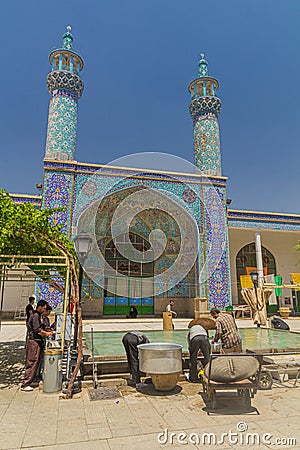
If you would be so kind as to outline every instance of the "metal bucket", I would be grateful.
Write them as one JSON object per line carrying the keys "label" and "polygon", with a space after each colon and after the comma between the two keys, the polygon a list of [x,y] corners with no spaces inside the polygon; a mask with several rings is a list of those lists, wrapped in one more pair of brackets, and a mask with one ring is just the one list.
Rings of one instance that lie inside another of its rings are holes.
{"label": "metal bucket", "polygon": [[141,371],[146,373],[157,374],[167,374],[176,373],[182,371],[182,346],[178,344],[168,343],[149,343],[138,345],[139,353],[139,366]]}
{"label": "metal bucket", "polygon": [[211,343],[211,352],[214,353],[220,353],[221,351],[221,344],[218,342],[213,342],[215,343]]}

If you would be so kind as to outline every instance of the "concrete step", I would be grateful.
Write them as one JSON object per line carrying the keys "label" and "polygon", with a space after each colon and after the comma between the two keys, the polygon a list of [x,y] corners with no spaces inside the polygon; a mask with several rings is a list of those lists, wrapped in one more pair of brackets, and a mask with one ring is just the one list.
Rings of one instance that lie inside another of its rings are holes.
{"label": "concrete step", "polygon": [[[115,386],[117,387],[122,386],[126,386],[127,384],[127,379],[123,378],[110,378],[112,379],[97,380],[98,387],[102,387]],[[83,387],[93,387],[93,380],[84,380],[82,383]]]}

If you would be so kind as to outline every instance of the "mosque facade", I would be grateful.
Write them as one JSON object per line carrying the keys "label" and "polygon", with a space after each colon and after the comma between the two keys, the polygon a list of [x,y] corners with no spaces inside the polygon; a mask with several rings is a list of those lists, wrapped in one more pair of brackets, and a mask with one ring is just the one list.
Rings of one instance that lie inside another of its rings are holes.
{"label": "mosque facade", "polygon": [[[79,53],[74,51],[72,31],[68,27],[61,46],[49,54],[51,69],[47,77],[47,86],[50,96],[42,192],[41,196],[11,194],[15,202],[29,201],[39,208],[65,207],[64,212],[54,213],[53,222],[61,225],[71,239],[80,229],[94,236],[93,246],[98,248],[88,258],[84,266],[85,274],[82,287],[82,299],[84,315],[92,317],[127,314],[130,306],[136,306],[140,315],[159,315],[171,298],[175,301],[176,311],[183,315],[192,315],[194,308],[194,298],[206,298],[210,307],[214,305],[222,309],[243,302],[240,295],[241,277],[256,267],[255,233],[259,233],[262,241],[262,257],[265,275],[281,275],[285,282],[290,282],[291,274],[299,272],[297,255],[293,250],[299,239],[300,215],[230,209],[230,201],[226,195],[227,178],[222,174],[219,120],[221,101],[217,94],[219,81],[209,74],[208,65],[203,53],[199,62],[197,78],[187,86],[191,96],[190,114],[193,125],[194,153],[194,173],[140,169],[130,167],[85,163],[76,161],[76,142],[78,107],[85,87],[81,74],[85,63]],[[57,309],[61,309],[62,297],[45,283],[38,282],[36,287],[39,298],[45,298]],[[157,255],[150,237],[153,230],[161,230],[164,235],[164,245],[155,258],[143,259],[145,254]],[[121,251],[127,231],[129,235],[130,247],[135,257]],[[143,209],[136,209],[141,197],[146,205]],[[287,293],[276,299],[277,304],[291,294]],[[115,220],[115,230],[111,229]]]}

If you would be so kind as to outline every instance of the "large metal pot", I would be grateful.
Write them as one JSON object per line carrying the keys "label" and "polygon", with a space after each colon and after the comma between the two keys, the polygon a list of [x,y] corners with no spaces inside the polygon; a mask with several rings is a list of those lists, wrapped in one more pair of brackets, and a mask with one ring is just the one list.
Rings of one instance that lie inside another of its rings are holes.
{"label": "large metal pot", "polygon": [[139,367],[142,372],[156,374],[166,374],[175,373],[182,370],[182,346],[178,344],[168,343],[148,343],[138,345],[139,355]]}
{"label": "large metal pot", "polygon": [[182,346],[178,344],[168,343],[149,343],[147,344],[142,344],[138,346],[139,352],[139,367],[141,371],[149,374],[156,389],[162,391],[166,391],[174,389],[182,371]]}

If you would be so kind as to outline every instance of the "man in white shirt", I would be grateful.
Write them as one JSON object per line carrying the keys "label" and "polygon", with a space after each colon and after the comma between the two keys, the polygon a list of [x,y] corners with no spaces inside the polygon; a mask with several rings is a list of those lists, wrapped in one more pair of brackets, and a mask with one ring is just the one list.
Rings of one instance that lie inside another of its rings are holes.
{"label": "man in white shirt", "polygon": [[166,308],[166,312],[171,312],[172,314],[172,316],[177,317],[177,313],[176,312],[172,310],[173,305],[174,307],[174,302],[175,301],[171,300],[170,301]]}
{"label": "man in white shirt", "polygon": [[199,382],[197,366],[197,358],[199,350],[200,350],[203,356],[203,364],[202,362],[203,369],[209,361],[211,348],[207,332],[201,325],[193,325],[190,329],[188,335],[188,340],[190,357],[189,370],[189,377],[187,377],[188,381],[195,383]]}

